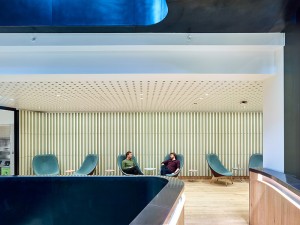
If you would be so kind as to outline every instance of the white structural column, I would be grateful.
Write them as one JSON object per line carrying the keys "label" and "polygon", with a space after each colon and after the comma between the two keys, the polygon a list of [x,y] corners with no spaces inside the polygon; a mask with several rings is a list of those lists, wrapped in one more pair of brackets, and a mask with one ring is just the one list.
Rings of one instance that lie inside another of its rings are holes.
{"label": "white structural column", "polygon": [[284,171],[284,74],[283,61],[284,63],[283,54],[283,47],[276,51],[274,59],[276,67],[276,72],[273,77],[265,80],[264,83],[264,94],[263,117],[263,123],[264,127],[263,136],[263,145],[264,167],[267,168],[282,172]]}

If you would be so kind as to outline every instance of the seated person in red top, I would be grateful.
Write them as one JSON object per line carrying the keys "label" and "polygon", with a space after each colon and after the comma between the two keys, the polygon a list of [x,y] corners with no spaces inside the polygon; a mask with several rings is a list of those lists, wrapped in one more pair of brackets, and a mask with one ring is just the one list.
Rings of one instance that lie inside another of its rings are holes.
{"label": "seated person in red top", "polygon": [[180,161],[176,159],[176,154],[174,153],[170,153],[170,159],[163,162],[162,163],[161,171],[161,175],[163,175],[175,173],[180,169]]}

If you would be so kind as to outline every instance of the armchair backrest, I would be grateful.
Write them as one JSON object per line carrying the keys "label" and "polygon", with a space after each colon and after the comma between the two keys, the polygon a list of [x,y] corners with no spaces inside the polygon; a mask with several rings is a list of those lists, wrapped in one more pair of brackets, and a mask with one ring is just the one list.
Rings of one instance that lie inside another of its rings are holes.
{"label": "armchair backrest", "polygon": [[45,154],[43,155],[38,155],[34,156],[32,163],[33,166],[33,170],[35,175],[58,175],[59,173],[59,168],[58,161],[56,156],[52,154]]}
{"label": "armchair backrest", "polygon": [[261,154],[254,154],[250,156],[249,163],[249,168],[263,168],[263,155]]}
{"label": "armchair backrest", "polygon": [[222,174],[228,172],[228,170],[224,167],[219,158],[216,154],[207,154],[206,157],[206,159],[210,168],[216,172],[220,174]]}
{"label": "armchair backrest", "polygon": [[88,154],[85,158],[81,166],[74,174],[75,175],[91,175],[94,171],[98,163],[99,158],[97,154]]}

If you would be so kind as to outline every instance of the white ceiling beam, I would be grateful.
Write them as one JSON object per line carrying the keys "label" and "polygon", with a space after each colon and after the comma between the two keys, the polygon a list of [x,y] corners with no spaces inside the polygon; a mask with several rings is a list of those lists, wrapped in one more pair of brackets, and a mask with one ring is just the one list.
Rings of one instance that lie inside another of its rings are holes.
{"label": "white ceiling beam", "polygon": [[0,80],[4,81],[15,80],[51,80],[56,79],[60,80],[77,79],[107,79],[135,80],[172,79],[205,80],[262,80],[274,75],[276,68],[274,57],[276,50],[284,45],[284,34],[272,33],[274,34],[0,34]]}
{"label": "white ceiling beam", "polygon": [[0,46],[70,46],[96,46],[115,45],[119,46],[126,45],[161,45],[165,46],[180,45],[215,45],[219,46],[223,45],[228,46],[284,46],[284,33],[216,33],[218,34],[210,33],[100,33],[51,33],[2,33],[0,36]]}

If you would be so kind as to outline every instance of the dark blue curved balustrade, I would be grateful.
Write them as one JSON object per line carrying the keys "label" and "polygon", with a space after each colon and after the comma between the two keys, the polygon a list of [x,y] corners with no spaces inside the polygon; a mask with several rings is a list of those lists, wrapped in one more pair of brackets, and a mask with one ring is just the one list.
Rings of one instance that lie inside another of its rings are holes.
{"label": "dark blue curved balustrade", "polygon": [[0,26],[134,26],[139,25],[144,26],[158,23],[164,19],[168,12],[166,0],[0,0]]}
{"label": "dark blue curved balustrade", "polygon": [[162,224],[175,203],[177,198],[183,190],[183,182],[176,179],[169,180],[165,178],[145,176],[118,177],[76,176],[65,177],[61,176],[51,177],[36,177],[38,176],[26,177],[16,176],[14,177],[0,177],[0,224],[19,225],[86,225],[115,224],[119,225],[126,224],[145,224],[145,218],[150,217],[153,224]]}

